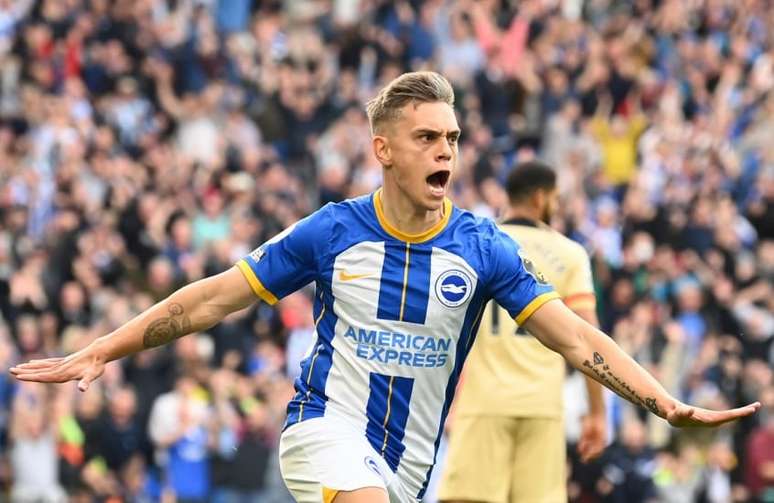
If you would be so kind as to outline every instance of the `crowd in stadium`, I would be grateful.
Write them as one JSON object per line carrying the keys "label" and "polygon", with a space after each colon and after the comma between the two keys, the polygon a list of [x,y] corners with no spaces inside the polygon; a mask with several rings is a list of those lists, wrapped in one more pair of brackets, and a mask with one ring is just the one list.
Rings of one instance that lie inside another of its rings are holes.
{"label": "crowd in stadium", "polygon": [[[502,183],[515,163],[536,157],[553,164],[558,174],[563,206],[553,225],[586,247],[592,257],[602,328],[683,401],[716,410],[761,400],[763,408],[757,415],[722,429],[677,431],[612,395],[608,406],[614,441],[600,460],[586,465],[573,458],[568,485],[573,502],[681,502],[774,501],[774,8],[767,0],[327,0],[0,0],[0,370],[0,491],[16,501],[70,501],[289,502],[278,473],[275,449],[298,368],[314,332],[309,290],[293,294],[274,307],[258,303],[208,331],[109,365],[103,378],[83,394],[73,386],[15,382],[6,370],[19,361],[70,353],[118,326],[185,283],[225,270],[259,244],[323,204],[370,192],[381,184],[381,168],[372,155],[364,103],[385,83],[406,70],[435,69],[452,81],[463,135],[451,192],[456,205],[496,219],[508,204]],[[583,407],[576,374],[568,376],[566,405],[568,437],[576,440]]]}

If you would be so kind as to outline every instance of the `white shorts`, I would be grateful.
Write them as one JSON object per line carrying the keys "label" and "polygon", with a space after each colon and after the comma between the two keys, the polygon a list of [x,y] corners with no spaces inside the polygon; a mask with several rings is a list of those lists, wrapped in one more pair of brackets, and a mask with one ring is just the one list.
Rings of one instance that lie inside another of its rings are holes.
{"label": "white shorts", "polygon": [[321,417],[303,421],[287,428],[281,436],[279,450],[281,472],[286,485],[294,498],[300,503],[329,503],[338,491],[350,491],[367,487],[379,487],[387,490],[391,503],[403,503],[417,500],[401,483],[400,478],[394,474],[385,461],[369,444],[364,434],[341,419]]}

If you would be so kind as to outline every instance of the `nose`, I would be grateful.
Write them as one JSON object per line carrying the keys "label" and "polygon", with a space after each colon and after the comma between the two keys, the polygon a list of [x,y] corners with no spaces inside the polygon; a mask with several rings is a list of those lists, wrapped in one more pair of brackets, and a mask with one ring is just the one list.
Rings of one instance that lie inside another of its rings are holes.
{"label": "nose", "polygon": [[438,151],[436,154],[436,161],[450,161],[452,157],[453,153],[452,148],[446,138],[441,137],[440,142],[440,146]]}

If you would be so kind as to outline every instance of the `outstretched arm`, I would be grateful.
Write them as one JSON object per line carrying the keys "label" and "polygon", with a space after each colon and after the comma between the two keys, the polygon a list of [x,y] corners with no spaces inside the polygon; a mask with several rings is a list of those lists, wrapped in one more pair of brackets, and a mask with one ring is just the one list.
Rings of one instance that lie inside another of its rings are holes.
{"label": "outstretched arm", "polygon": [[570,311],[562,302],[549,301],[536,310],[524,324],[525,328],[545,345],[560,354],[572,365],[629,401],[642,406],[677,427],[696,426],[716,426],[754,413],[761,407],[758,402],[736,409],[721,411],[713,411],[683,404],[669,394],[658,381],[620,348],[614,341]]}
{"label": "outstretched arm", "polygon": [[230,313],[244,308],[257,299],[245,277],[237,267],[233,267],[223,273],[191,283],[137,316],[110,334],[97,339],[85,348],[64,358],[53,358],[30,361],[9,370],[18,380],[59,383],[79,379],[79,389],[85,391],[91,382],[101,375],[106,363],[145,349],[161,346],[187,334],[211,327]]}

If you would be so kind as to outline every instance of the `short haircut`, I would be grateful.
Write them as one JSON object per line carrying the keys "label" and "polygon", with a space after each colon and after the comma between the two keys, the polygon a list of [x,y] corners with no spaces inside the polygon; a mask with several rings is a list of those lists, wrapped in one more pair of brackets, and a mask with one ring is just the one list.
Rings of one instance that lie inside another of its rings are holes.
{"label": "short haircut", "polygon": [[377,95],[366,104],[366,109],[372,134],[376,134],[384,124],[393,121],[399,117],[401,109],[408,103],[416,103],[443,102],[454,106],[454,91],[448,80],[438,73],[429,71],[405,73],[396,78],[379,91]]}
{"label": "short haircut", "polygon": [[521,201],[530,196],[538,190],[553,190],[557,184],[557,179],[556,174],[550,166],[540,161],[528,161],[519,164],[511,170],[507,178],[506,185],[506,189],[511,202],[516,202]]}

